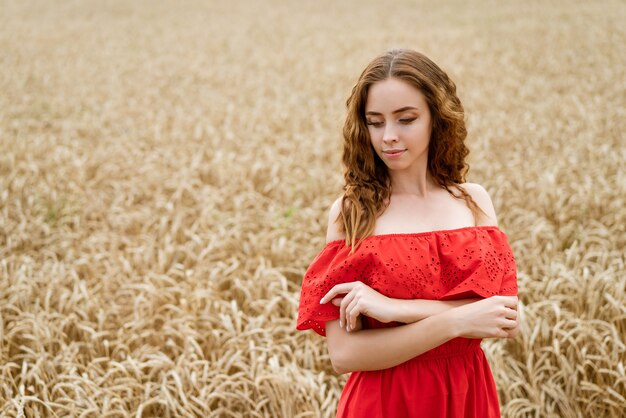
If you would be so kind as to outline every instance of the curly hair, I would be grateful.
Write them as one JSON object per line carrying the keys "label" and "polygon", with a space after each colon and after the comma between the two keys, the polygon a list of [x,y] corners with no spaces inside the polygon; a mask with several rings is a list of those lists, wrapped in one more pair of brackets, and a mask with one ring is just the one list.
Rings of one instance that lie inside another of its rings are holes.
{"label": "curly hair", "polygon": [[[339,214],[336,219],[340,231],[346,234],[346,245],[350,245],[354,251],[362,239],[373,233],[376,220],[390,203],[391,183],[388,168],[373,149],[366,124],[365,109],[369,89],[374,83],[393,77],[403,80],[420,90],[426,98],[432,118],[432,128],[428,151],[427,169],[436,182],[453,196],[464,199],[476,219],[478,211],[485,213],[459,184],[464,182],[469,166],[464,159],[470,153],[464,142],[467,132],[464,120],[464,109],[456,93],[456,85],[434,62],[421,53],[406,49],[393,49],[379,56],[370,62],[361,74],[347,101],[347,114],[343,128],[343,151],[344,183]],[[454,194],[451,188],[460,191],[460,197]]]}

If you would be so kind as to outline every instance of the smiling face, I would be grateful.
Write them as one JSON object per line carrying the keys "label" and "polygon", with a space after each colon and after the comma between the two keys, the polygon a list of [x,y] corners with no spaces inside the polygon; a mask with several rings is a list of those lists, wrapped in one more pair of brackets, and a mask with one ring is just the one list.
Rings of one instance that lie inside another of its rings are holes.
{"label": "smiling face", "polygon": [[377,82],[370,86],[365,107],[366,122],[372,145],[377,154],[390,170],[405,170],[417,164],[426,166],[428,159],[428,148],[431,132],[431,116],[426,99],[422,92],[407,82],[395,77],[391,77]]}

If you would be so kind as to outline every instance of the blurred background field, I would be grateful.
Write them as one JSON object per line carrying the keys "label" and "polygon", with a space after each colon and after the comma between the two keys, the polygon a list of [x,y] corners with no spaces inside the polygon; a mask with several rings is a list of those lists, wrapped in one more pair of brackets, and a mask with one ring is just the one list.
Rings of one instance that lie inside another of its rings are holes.
{"label": "blurred background field", "polygon": [[324,243],[328,207],[341,191],[341,132],[345,99],[365,64],[376,55],[395,46],[423,51],[455,79],[468,116],[469,181],[482,184],[490,193],[502,227],[515,253],[526,320],[520,336],[513,340],[485,340],[482,344],[494,372],[504,417],[620,417],[626,408],[626,179],[626,4],[622,1],[449,1],[206,1],[68,1],[58,2],[1,0],[0,5],[0,416],[163,417],[333,417],[346,376],[333,373],[324,341],[311,331],[294,330],[302,275]]}

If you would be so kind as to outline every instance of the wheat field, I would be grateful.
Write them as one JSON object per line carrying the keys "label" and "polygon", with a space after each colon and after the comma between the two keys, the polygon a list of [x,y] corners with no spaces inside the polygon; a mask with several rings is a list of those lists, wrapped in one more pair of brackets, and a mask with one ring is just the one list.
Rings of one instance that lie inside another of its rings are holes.
{"label": "wheat field", "polygon": [[333,373],[324,340],[311,331],[294,330],[303,273],[324,244],[328,207],[341,191],[341,130],[348,93],[367,62],[388,48],[407,47],[426,53],[454,79],[467,114],[470,171],[466,180],[482,184],[489,192],[516,258],[520,299],[526,312],[521,335],[514,339],[492,339],[482,342],[496,381],[503,417],[626,417],[626,170],[626,4],[622,1],[575,2],[457,1],[262,1],[0,1],[0,417],[333,417],[346,376]]}

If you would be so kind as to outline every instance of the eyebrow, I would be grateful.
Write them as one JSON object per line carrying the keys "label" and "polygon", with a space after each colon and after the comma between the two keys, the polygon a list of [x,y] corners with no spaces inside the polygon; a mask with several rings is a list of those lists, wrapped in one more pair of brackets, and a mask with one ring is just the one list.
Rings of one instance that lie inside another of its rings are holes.
{"label": "eyebrow", "polygon": [[[418,108],[410,106],[406,106],[392,112],[392,114],[394,114],[402,112],[408,110],[419,110]],[[381,113],[372,111],[368,111],[367,113],[366,111],[366,115],[381,115]]]}

